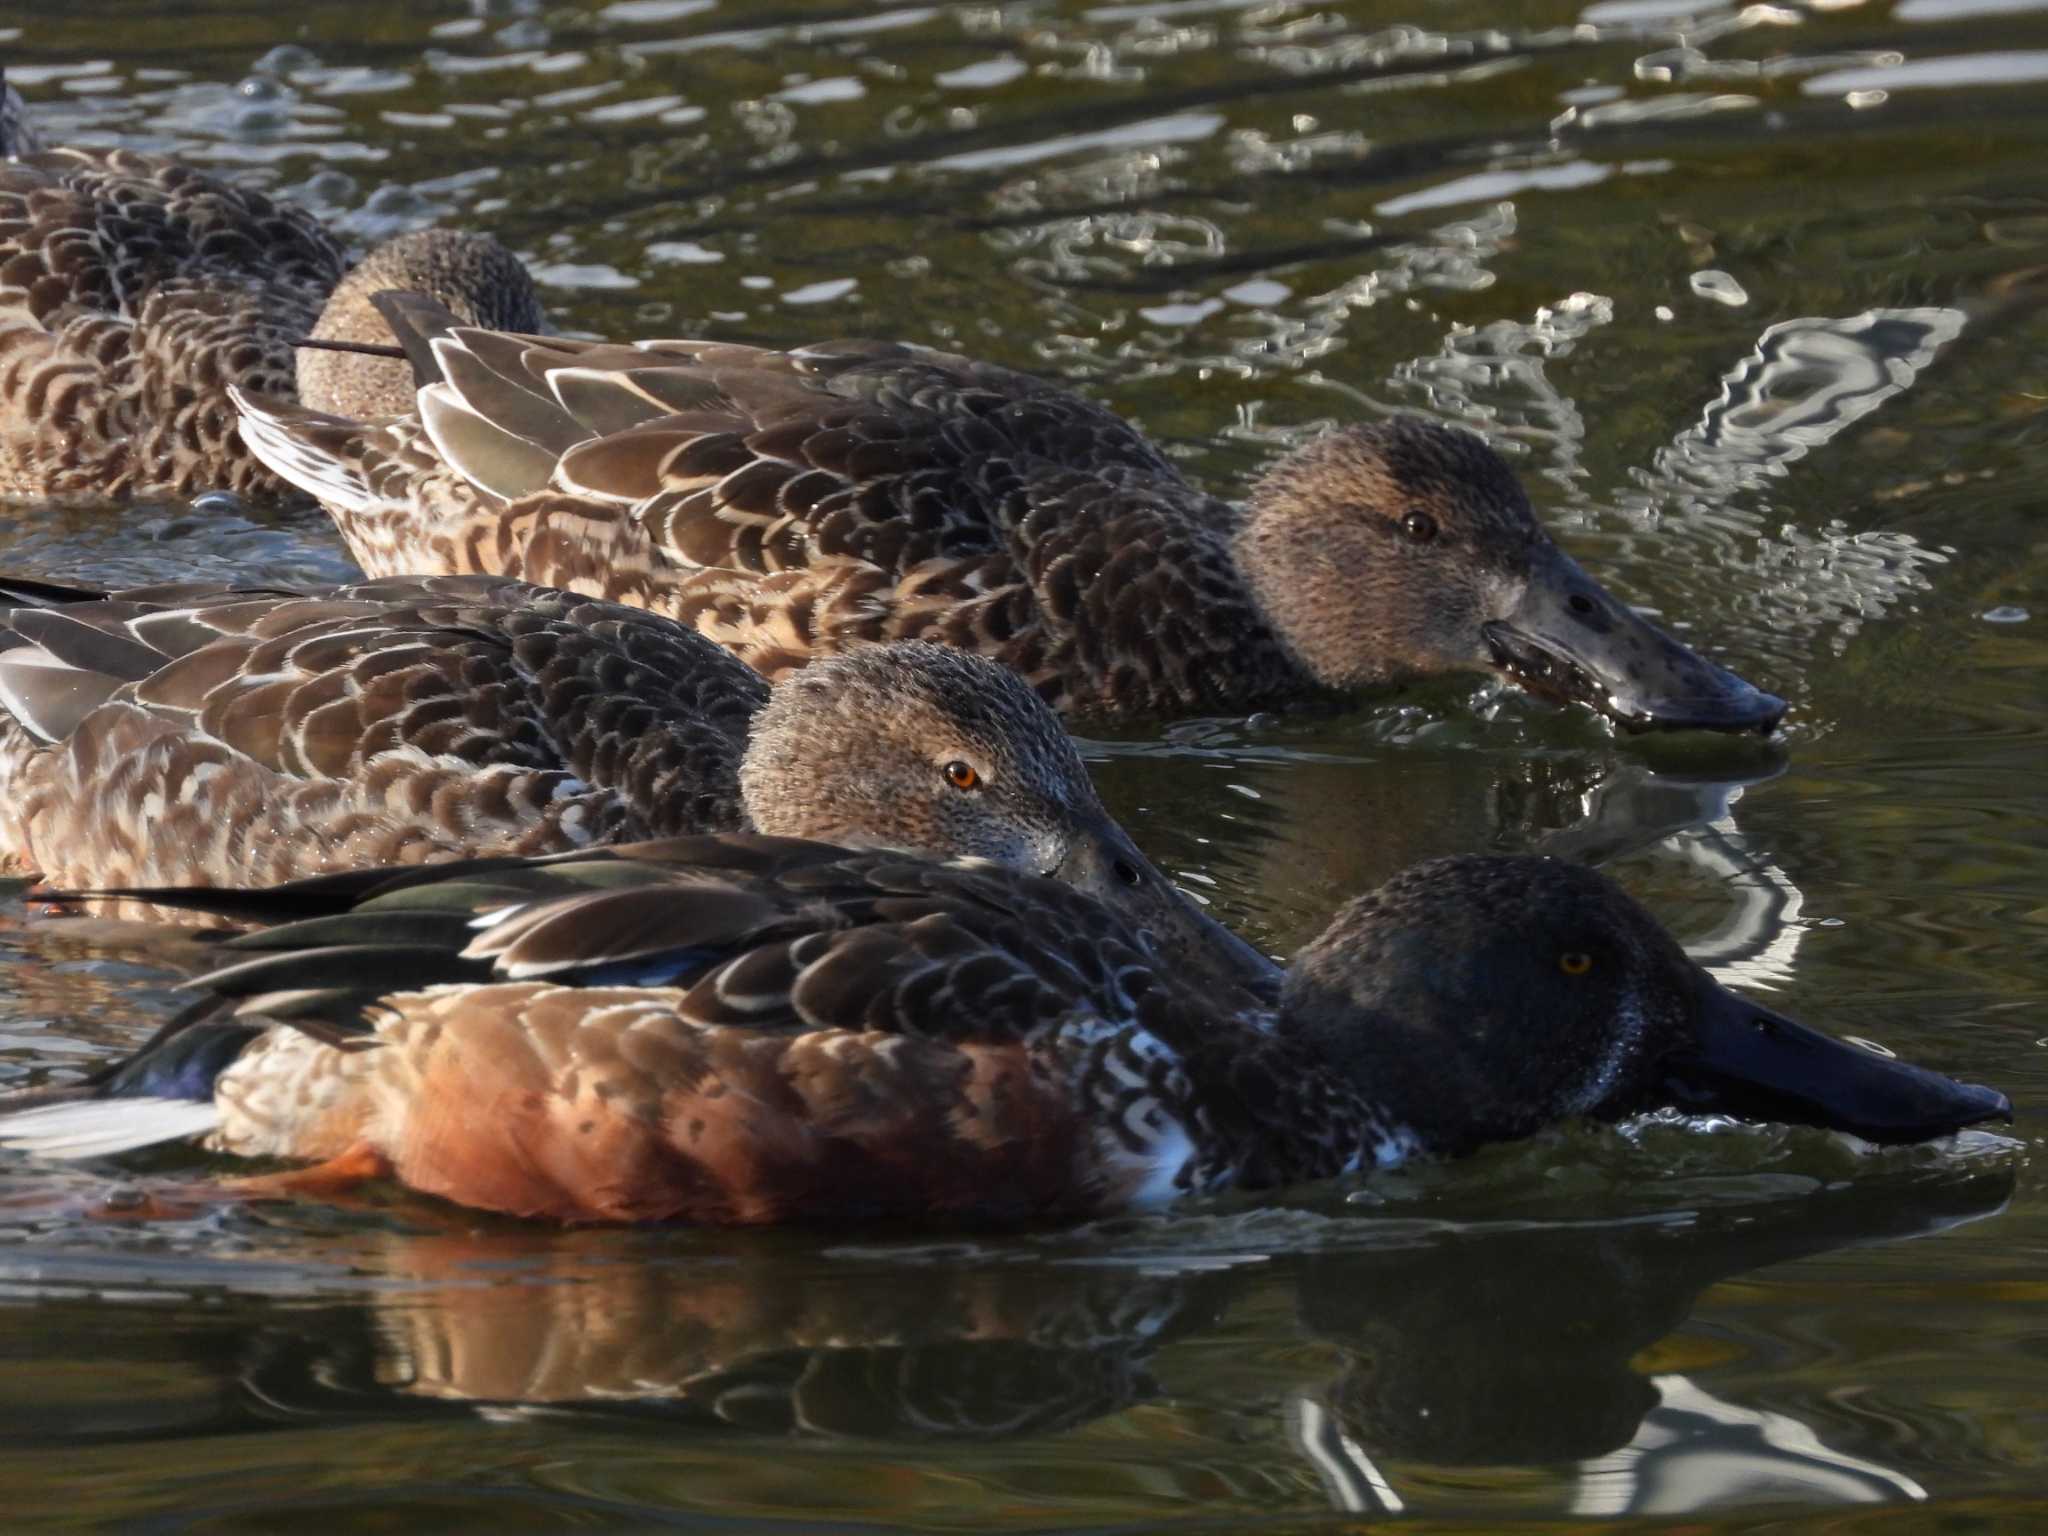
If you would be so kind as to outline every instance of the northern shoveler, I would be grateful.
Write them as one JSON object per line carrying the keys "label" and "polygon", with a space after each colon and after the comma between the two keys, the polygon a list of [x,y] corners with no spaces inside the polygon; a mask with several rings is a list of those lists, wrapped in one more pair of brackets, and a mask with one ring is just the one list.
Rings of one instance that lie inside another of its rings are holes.
{"label": "northern shoveler", "polygon": [[224,489],[258,498],[291,493],[248,452],[237,434],[229,387],[300,398],[322,410],[378,416],[412,408],[411,370],[395,358],[295,347],[303,338],[389,345],[393,338],[367,298],[387,288],[424,291],[474,324],[536,331],[545,325],[536,291],[522,263],[489,236],[442,229],[396,236],[351,270],[341,247],[308,211],[158,156],[120,149],[41,148],[12,89],[0,83],[0,150],[16,157],[0,163],[0,496],[120,498]]}
{"label": "northern shoveler", "polygon": [[327,506],[366,572],[498,572],[656,609],[704,631],[771,677],[854,644],[916,636],[987,654],[1021,671],[1057,709],[1098,717],[1227,712],[1437,673],[1491,669],[1540,694],[1584,702],[1629,725],[1770,730],[1786,706],[1685,647],[1607,592],[1545,535],[1512,471],[1477,436],[1407,416],[1335,432],[1289,455],[1256,485],[1245,513],[1195,487],[1162,451],[1111,412],[1043,379],[917,346],[841,341],[782,352],[695,340],[605,344],[472,329],[424,298],[378,297],[423,381],[417,413],[386,421],[356,421],[237,393],[244,436],[259,459]]}
{"label": "northern shoveler", "polygon": [[15,1097],[0,1124],[4,1144],[58,1156],[90,1156],[192,1135],[221,1151],[317,1162],[253,1189],[319,1191],[378,1176],[473,1207],[569,1221],[840,1222],[883,1219],[1007,1224],[1141,1208],[1203,1190],[1280,1185],[1526,1135],[1571,1116],[1610,1119],[1662,1103],[1836,1126],[1877,1141],[1921,1139],[2011,1112],[2005,1097],[1816,1033],[1721,988],[1610,879],[1584,868],[1523,857],[1459,857],[1419,865],[1351,904],[1293,961],[1276,1011],[1234,1005],[1155,957],[1119,910],[1067,887],[966,861],[940,863],[734,834],[553,860],[334,877],[266,893],[191,893],[192,901],[313,917],[232,940],[236,962],[191,984],[207,995],[135,1055],[73,1086]]}
{"label": "northern shoveler", "polygon": [[1276,975],[1270,962],[1211,920],[1150,863],[1104,809],[1061,722],[1014,673],[988,660],[918,641],[861,649],[774,686],[699,634],[650,613],[496,578],[393,578],[316,594],[184,585],[108,595],[47,584],[0,581],[0,592],[39,603],[0,612],[0,861],[62,886],[266,884],[320,871],[488,854],[530,854],[692,832],[746,830],[989,860],[1091,889],[1151,929],[1163,953],[1195,963],[1205,955],[1249,982]]}

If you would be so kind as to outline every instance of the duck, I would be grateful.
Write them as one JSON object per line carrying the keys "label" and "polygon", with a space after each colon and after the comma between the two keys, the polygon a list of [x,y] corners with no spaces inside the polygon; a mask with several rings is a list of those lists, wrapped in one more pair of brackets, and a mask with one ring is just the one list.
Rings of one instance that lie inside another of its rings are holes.
{"label": "duck", "polygon": [[368,297],[386,289],[418,290],[474,324],[538,331],[546,326],[537,291],[520,260],[488,234],[432,228],[397,235],[352,267],[342,247],[306,209],[203,173],[172,158],[130,150],[43,146],[16,91],[0,86],[0,346],[0,497],[15,499],[189,497],[216,490],[263,501],[299,494],[248,453],[227,390],[236,386],[326,410],[376,416],[411,409],[414,387],[403,359],[374,353],[393,341]]}
{"label": "duck", "polygon": [[1547,536],[1510,467],[1476,434],[1409,415],[1346,426],[1289,453],[1257,482],[1243,511],[1194,485],[1166,452],[1117,415],[1058,384],[993,364],[901,342],[835,341],[784,350],[692,339],[611,343],[516,334],[465,325],[429,298],[390,292],[371,299],[414,363],[418,408],[396,419],[355,419],[235,390],[243,437],[256,457],[325,506],[366,573],[503,573],[661,611],[714,637],[771,678],[856,644],[920,637],[990,656],[1021,672],[1064,715],[1114,720],[1242,713],[1342,697],[1439,674],[1492,672],[1537,695],[1591,706],[1626,726],[1769,732],[1786,704],[1687,647],[1610,593]]}
{"label": "duck", "polygon": [[0,609],[0,864],[55,886],[266,885],[320,872],[488,855],[531,855],[691,833],[743,830],[978,859],[1074,882],[1128,908],[1166,953],[1256,986],[1275,978],[1271,961],[1209,917],[1148,860],[1102,805],[1078,749],[1057,718],[1015,674],[989,660],[920,641],[861,649],[773,686],[697,632],[645,611],[493,577],[403,577],[315,592],[186,584],[109,593],[15,578],[0,590],[31,605]]}
{"label": "duck", "polygon": [[1291,962],[1275,1003],[1241,1003],[1155,957],[1121,910],[1073,887],[973,860],[930,861],[809,841],[726,833],[522,861],[329,876],[260,893],[186,892],[288,920],[228,940],[222,965],[189,983],[199,998],[133,1055],[76,1083],[27,1091],[0,1107],[0,1144],[39,1155],[88,1158],[195,1136],[214,1152],[301,1164],[239,1186],[249,1196],[338,1196],[376,1179],[477,1210],[568,1223],[1027,1225],[1154,1209],[1185,1196],[1292,1186],[1525,1137],[1570,1119],[1614,1120],[1658,1105],[1833,1127],[1877,1143],[1921,1140],[2012,1113],[2007,1097],[1805,1027],[1721,986],[1633,899],[1597,870],[1525,856],[1457,856],[1416,865],[1346,906]]}

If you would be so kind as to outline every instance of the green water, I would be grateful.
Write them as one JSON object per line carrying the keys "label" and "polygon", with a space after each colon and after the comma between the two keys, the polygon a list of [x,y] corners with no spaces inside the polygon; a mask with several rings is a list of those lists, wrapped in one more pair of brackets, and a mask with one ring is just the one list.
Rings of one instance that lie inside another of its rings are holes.
{"label": "green water", "polygon": [[[348,1211],[293,1205],[127,1220],[125,1185],[192,1183],[216,1169],[180,1151],[119,1171],[0,1163],[0,1493],[10,1525],[150,1530],[1301,1530],[1378,1517],[1440,1531],[1685,1521],[1689,1530],[2016,1531],[2048,1527],[2048,728],[2048,2],[1947,0],[1766,6],[1235,1],[898,7],[666,0],[268,6],[245,0],[0,2],[0,54],[54,138],[166,149],[305,200],[359,242],[435,218],[491,227],[534,264],[568,329],[794,342],[865,333],[951,345],[1069,379],[1130,414],[1226,488],[1325,423],[1403,406],[1478,426],[1512,454],[1550,524],[1587,565],[1795,705],[1783,744],[1615,737],[1595,721],[1465,686],[1409,693],[1331,720],[1197,722],[1092,748],[1107,797],[1151,853],[1271,949],[1313,934],[1337,901],[1419,855],[1530,847],[1604,861],[1723,975],[1809,1021],[2011,1093],[2013,1132],[1874,1156],[1813,1132],[1657,1123],[1567,1136],[1358,1184],[1008,1241],[534,1230],[398,1198]],[[189,573],[340,580],[349,568],[318,516],[199,507],[0,512],[0,566],[113,583]],[[0,1075],[21,1078],[132,1046],[173,1006],[178,959],[26,916],[0,908]]]}

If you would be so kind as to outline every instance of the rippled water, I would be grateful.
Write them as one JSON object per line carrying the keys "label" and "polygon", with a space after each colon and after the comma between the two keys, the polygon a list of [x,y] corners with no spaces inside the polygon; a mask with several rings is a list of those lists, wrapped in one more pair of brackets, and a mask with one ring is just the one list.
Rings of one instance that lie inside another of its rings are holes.
{"label": "rippled water", "polygon": [[[0,1164],[0,1484],[17,1520],[181,1530],[679,1526],[697,1530],[1292,1529],[1370,1511],[1461,1528],[1687,1514],[1694,1529],[2023,1530],[2048,1521],[2048,1194],[2038,1158],[2048,1100],[2048,319],[2048,3],[2038,0],[1341,4],[1234,0],[894,7],[697,0],[331,6],[0,0],[0,56],[54,138],[165,149],[306,201],[359,242],[436,219],[491,227],[535,265],[566,328],[792,342],[867,333],[947,344],[1070,379],[1133,416],[1224,487],[1330,421],[1405,407],[1476,426],[1517,459],[1548,519],[1581,559],[1796,704],[1784,744],[1632,738],[1488,690],[1422,689],[1336,719],[1201,722],[1098,744],[1105,793],[1150,851],[1271,948],[1307,938],[1341,897],[1432,851],[1533,847],[1607,862],[1719,970],[1811,1021],[2012,1092],[2014,1133],[1874,1156],[1815,1133],[1644,1123],[1272,1200],[1001,1242],[539,1231],[400,1199],[340,1210],[288,1205],[134,1220],[111,1173]],[[0,509],[0,565],[118,583],[190,572],[337,580],[350,570],[320,518],[207,505],[130,511]],[[72,924],[28,924],[17,901],[0,913],[0,1071],[38,1073],[131,1045],[170,1008],[181,959]],[[206,1162],[172,1152],[129,1172],[157,1188],[205,1178]]]}

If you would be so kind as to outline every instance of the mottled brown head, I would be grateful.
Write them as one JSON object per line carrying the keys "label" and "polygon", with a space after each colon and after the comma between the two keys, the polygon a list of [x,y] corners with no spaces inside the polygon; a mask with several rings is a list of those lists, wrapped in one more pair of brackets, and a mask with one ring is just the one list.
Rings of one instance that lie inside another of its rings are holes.
{"label": "mottled brown head", "polygon": [[[330,297],[312,334],[314,338],[391,345],[395,341],[387,324],[369,302],[372,295],[393,290],[416,292],[444,305],[466,325],[520,332],[539,332],[546,326],[537,291],[520,260],[490,236],[451,230],[434,229],[409,232],[385,242],[349,272]],[[406,360],[301,347],[295,363],[300,400],[310,408],[355,419],[387,417],[415,409],[415,378]]]}
{"label": "mottled brown head", "polygon": [[870,847],[896,848],[936,857],[977,856],[1025,873],[1055,877],[1111,903],[1152,932],[1163,955],[1208,966],[1242,986],[1269,987],[1275,967],[1207,916],[1146,859],[1102,805],[1078,751],[1055,714],[1018,674],[992,660],[927,642],[911,641],[860,648],[815,662],[778,683],[754,724],[740,774],[743,801],[756,831]]}
{"label": "mottled brown head", "polygon": [[1548,538],[1517,479],[1498,455],[1474,435],[1410,416],[1334,432],[1287,457],[1256,485],[1235,553],[1261,606],[1306,668],[1325,686],[1344,691],[1444,673],[1492,670],[1543,696],[1590,705],[1626,724],[1768,730],[1782,715],[1785,705],[1671,639],[1601,587]]}
{"label": "mottled brown head", "polygon": [[1285,983],[1281,1028],[1304,1038],[1429,1148],[1447,1152],[1527,1134],[1571,1117],[1613,1118],[1662,1105],[1834,1127],[1878,1141],[1913,1141],[2011,1112],[2005,1097],[1820,1034],[1731,993],[1692,962],[1654,918],[1605,876],[1584,867],[1529,857],[1458,857],[1418,864],[1341,910],[1328,929],[1298,955]]}

